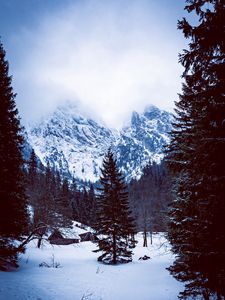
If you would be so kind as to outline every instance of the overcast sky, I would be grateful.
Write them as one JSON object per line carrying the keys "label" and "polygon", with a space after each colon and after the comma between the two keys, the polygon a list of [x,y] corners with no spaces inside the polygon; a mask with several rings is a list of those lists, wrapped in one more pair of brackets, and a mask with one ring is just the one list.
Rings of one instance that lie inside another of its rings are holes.
{"label": "overcast sky", "polygon": [[13,76],[13,87],[17,95],[16,99],[20,114],[25,122],[34,120],[48,113],[58,105],[67,100],[79,102],[83,110],[96,119],[101,119],[110,127],[120,127],[129,117],[130,113],[134,110],[141,112],[146,105],[152,104],[167,110],[172,110],[174,101],[178,98],[177,94],[180,90],[182,68],[178,63],[178,54],[184,48],[186,43],[181,32],[177,30],[177,20],[184,16],[183,8],[186,1],[178,0],[64,0],[0,0],[0,33],[2,41],[7,53],[7,58],[10,64],[10,72]]}

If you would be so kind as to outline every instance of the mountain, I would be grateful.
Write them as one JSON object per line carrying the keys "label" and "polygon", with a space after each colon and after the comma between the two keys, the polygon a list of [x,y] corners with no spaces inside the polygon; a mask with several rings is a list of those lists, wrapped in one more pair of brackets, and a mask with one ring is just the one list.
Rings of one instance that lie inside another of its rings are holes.
{"label": "mountain", "polygon": [[154,106],[150,106],[145,109],[144,114],[138,114],[137,112],[133,112],[131,119],[130,124],[122,129],[120,133],[120,138],[116,146],[116,151],[118,159],[118,164],[121,170],[125,173],[128,180],[135,178],[140,178],[143,172],[143,168],[150,162],[154,161],[158,163],[163,157],[163,146],[170,142],[168,133],[171,129],[172,116],[170,113],[161,110]]}
{"label": "mountain", "polygon": [[171,123],[172,117],[170,113],[160,110],[154,106],[148,106],[142,115],[134,111],[128,125],[119,131],[107,127],[81,114],[76,106],[70,102],[65,105],[58,107],[53,114],[41,121],[27,128],[28,141],[44,165],[49,162],[51,166],[57,168],[62,174],[70,177],[73,176],[83,180],[88,180],[95,182],[99,177],[103,157],[110,145],[117,156],[118,164],[128,180],[140,177],[145,166],[151,161],[159,162],[163,156],[163,146],[169,142],[168,132],[171,130]]}

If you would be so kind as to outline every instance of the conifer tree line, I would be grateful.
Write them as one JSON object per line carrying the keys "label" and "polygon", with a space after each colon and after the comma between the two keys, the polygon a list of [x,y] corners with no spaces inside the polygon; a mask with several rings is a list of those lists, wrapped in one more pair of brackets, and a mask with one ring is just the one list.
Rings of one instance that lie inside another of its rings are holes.
{"label": "conifer tree line", "polygon": [[188,0],[185,10],[189,13],[194,13],[198,20],[198,24],[193,26],[185,19],[179,21],[178,28],[183,31],[184,36],[189,39],[189,47],[180,56],[180,61],[184,68],[183,78],[184,82],[179,100],[176,104],[176,114],[174,124],[174,129],[171,134],[172,139],[168,151],[167,161],[174,177],[173,192],[173,201],[170,208],[169,239],[172,245],[172,250],[176,255],[176,260],[169,269],[173,276],[179,280],[185,282],[185,289],[180,295],[181,299],[214,299],[225,299],[225,161],[224,157],[225,153],[225,2],[221,0]]}
{"label": "conifer tree line", "polygon": [[[72,181],[61,177],[59,172],[50,168],[48,163],[46,168],[38,161],[33,149],[30,156],[26,164],[25,173],[27,185],[27,194],[32,210],[34,224],[34,228],[37,228],[38,223],[44,225],[41,231],[40,237],[45,234],[48,228],[71,227],[71,220],[75,220],[94,228],[98,222],[98,195],[101,189],[101,181],[94,188],[93,184],[88,184],[87,188],[78,186],[79,183],[74,179]],[[166,217],[167,207],[170,197],[169,189],[170,187],[170,181],[167,174],[164,162],[160,165],[154,164],[145,168],[144,173],[140,180],[133,180],[127,187],[129,206],[132,212],[132,215],[135,220],[135,227],[137,231],[145,231],[147,233],[153,231],[166,231]]]}
{"label": "conifer tree line", "polygon": [[94,222],[95,200],[95,193],[92,184],[87,191],[86,187],[79,190],[74,179],[71,183],[67,178],[62,178],[58,172],[50,168],[49,163],[45,167],[38,161],[33,149],[30,158],[30,159],[27,163],[25,172],[27,180],[27,193],[29,201],[31,207],[32,223],[37,236],[40,243],[38,245],[40,248],[41,239],[49,230],[63,228],[71,228],[73,219],[87,225],[93,226]]}
{"label": "conifer tree line", "polygon": [[167,214],[168,210],[168,205],[171,201],[171,180],[170,175],[167,169],[166,163],[162,160],[160,164],[153,163],[146,166],[143,171],[143,174],[139,180],[134,179],[128,184],[130,207],[134,215],[136,226],[138,231],[149,232],[163,232],[167,231],[167,226],[168,218]]}

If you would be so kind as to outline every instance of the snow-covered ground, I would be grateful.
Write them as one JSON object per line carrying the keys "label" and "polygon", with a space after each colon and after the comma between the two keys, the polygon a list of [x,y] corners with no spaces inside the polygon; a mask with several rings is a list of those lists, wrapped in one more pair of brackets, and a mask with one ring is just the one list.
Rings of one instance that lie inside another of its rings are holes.
{"label": "snow-covered ground", "polygon": [[[153,235],[153,245],[150,245],[150,239],[148,248],[142,248],[143,239],[141,233],[137,237],[139,242],[134,250],[133,262],[127,264],[114,266],[107,265],[97,262],[98,253],[91,252],[96,248],[94,244],[90,242],[84,242],[77,244],[62,246],[53,246],[46,242],[41,249],[37,249],[34,242],[30,243],[25,254],[21,256],[20,263],[20,268],[13,272],[0,272],[0,299],[3,300],[58,300],[62,299],[69,300],[176,300],[178,293],[183,289],[182,285],[173,278],[165,268],[169,266],[173,259],[168,247],[168,243],[162,234]],[[52,265],[54,255],[54,263],[60,263],[60,267],[56,268],[38,267],[43,262]],[[152,259],[144,261],[138,258],[147,254]]]}

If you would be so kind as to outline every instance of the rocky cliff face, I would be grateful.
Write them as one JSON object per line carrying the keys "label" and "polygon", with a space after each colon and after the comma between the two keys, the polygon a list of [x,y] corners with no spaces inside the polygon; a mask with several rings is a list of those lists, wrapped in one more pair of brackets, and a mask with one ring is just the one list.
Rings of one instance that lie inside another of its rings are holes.
{"label": "rocky cliff face", "polygon": [[140,177],[144,166],[151,161],[160,161],[163,156],[163,146],[169,142],[168,132],[171,130],[171,122],[172,116],[168,112],[162,111],[153,106],[147,107],[143,114],[133,113],[129,124],[120,131],[114,130],[102,125],[91,119],[82,116],[77,110],[76,106],[71,103],[57,109],[53,114],[41,122],[32,126],[27,129],[28,137],[28,141],[44,165],[49,162],[51,166],[59,169],[62,174],[69,176],[73,176],[83,180],[89,180],[93,182],[98,180],[103,157],[110,145],[117,156],[119,168],[125,173],[127,180]]}
{"label": "rocky cliff face", "polygon": [[141,175],[144,167],[150,162],[154,161],[159,162],[163,157],[163,148],[165,144],[169,143],[169,137],[168,133],[171,129],[172,115],[153,106],[148,106],[145,110],[143,114],[138,114],[137,112],[133,112],[129,126],[127,126],[121,130],[119,140],[116,147],[116,151],[118,158],[118,163],[121,169],[125,173],[128,180],[134,178],[139,178]]}

